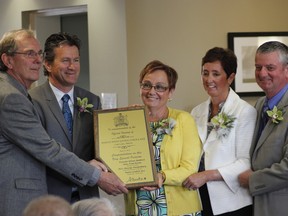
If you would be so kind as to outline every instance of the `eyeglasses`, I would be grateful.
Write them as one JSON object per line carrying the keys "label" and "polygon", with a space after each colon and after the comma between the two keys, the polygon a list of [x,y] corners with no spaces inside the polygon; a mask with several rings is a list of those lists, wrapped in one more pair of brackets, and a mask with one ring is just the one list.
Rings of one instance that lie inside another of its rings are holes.
{"label": "eyeglasses", "polygon": [[156,92],[164,92],[169,88],[168,86],[164,86],[160,84],[152,85],[153,84],[149,82],[145,82],[140,84],[141,89],[146,90],[151,90],[152,88],[153,87]]}
{"label": "eyeglasses", "polygon": [[32,59],[33,57],[33,59],[37,58],[38,55],[40,58],[43,58],[43,53],[42,51],[36,52],[32,50],[30,50],[26,52],[13,52],[13,54],[20,54],[24,55],[28,58]]}

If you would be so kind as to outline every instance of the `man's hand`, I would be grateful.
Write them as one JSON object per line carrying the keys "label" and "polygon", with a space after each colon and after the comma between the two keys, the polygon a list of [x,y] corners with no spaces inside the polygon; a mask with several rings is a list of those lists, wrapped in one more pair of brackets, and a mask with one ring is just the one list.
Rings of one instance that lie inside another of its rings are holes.
{"label": "man's hand", "polygon": [[94,159],[92,161],[91,159],[88,163],[91,165],[104,172],[108,172],[108,170],[106,166],[102,163]]}
{"label": "man's hand", "polygon": [[116,195],[124,193],[128,193],[128,190],[125,185],[115,174],[108,172],[101,172],[100,178],[97,183],[97,184],[101,189],[107,193],[107,194],[116,196]]}
{"label": "man's hand", "polygon": [[251,169],[249,169],[238,175],[238,180],[240,184],[241,187],[248,188],[249,190],[249,178],[253,172]]}

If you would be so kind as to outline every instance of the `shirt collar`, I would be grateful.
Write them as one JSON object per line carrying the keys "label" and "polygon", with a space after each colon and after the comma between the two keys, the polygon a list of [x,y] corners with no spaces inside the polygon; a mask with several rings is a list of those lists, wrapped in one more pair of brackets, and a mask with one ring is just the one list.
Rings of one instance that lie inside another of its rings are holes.
{"label": "shirt collar", "polygon": [[70,100],[72,103],[73,105],[74,103],[74,99],[73,101],[74,95],[74,85],[73,87],[69,92],[65,93],[60,90],[54,86],[50,81],[49,84],[59,104],[60,102],[61,104],[61,100],[64,95],[67,94],[70,96]]}
{"label": "shirt collar", "polygon": [[271,111],[275,105],[276,106],[277,106],[279,102],[282,98],[284,94],[285,94],[288,89],[288,84],[286,84],[277,94],[268,100],[266,97],[266,99],[268,102],[268,106]]}

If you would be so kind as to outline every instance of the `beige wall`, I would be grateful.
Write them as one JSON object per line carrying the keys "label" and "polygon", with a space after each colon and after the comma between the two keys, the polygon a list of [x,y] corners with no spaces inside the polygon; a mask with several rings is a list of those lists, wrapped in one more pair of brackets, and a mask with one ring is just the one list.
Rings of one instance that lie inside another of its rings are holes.
{"label": "beige wall", "polygon": [[[173,67],[179,72],[179,79],[174,98],[170,106],[190,111],[190,109],[208,97],[203,90],[200,80],[200,67],[201,59],[207,50],[215,46],[227,47],[227,32],[253,32],[276,31],[288,31],[288,15],[287,10],[288,4],[288,0],[241,0],[237,1],[225,0],[152,0],[126,0],[128,61],[128,75],[129,102],[134,102],[139,101],[138,80],[138,75],[141,69],[150,61],[154,59],[159,59]],[[244,98],[253,104],[256,98]]]}
{"label": "beige wall", "polygon": [[[179,74],[179,79],[173,100],[170,106],[188,111],[193,107],[207,98],[200,81],[200,60],[207,50],[215,46],[227,47],[227,32],[234,32],[288,31],[288,25],[286,21],[288,17],[286,10],[288,1],[284,0],[243,0],[239,1],[221,0],[138,0],[54,0],[47,1],[43,0],[16,0],[0,0],[1,5],[0,10],[1,17],[0,22],[0,35],[11,29],[21,28],[21,11],[34,10],[48,8],[87,5],[88,11],[90,70],[90,81],[91,91],[97,94],[104,92],[117,93],[119,107],[141,102],[139,97],[138,76],[141,69],[151,60],[158,59],[175,68]],[[243,98],[253,104],[257,98]]]}

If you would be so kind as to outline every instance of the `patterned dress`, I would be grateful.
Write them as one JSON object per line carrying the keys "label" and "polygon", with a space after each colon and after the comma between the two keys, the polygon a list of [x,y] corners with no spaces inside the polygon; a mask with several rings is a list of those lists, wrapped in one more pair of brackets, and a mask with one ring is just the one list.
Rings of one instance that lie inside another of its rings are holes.
{"label": "patterned dress", "polygon": [[[152,191],[140,190],[136,190],[137,199],[136,203],[138,210],[138,216],[167,216],[167,205],[165,193],[165,186],[163,185],[162,187]],[[171,119],[167,118],[158,122],[150,122],[150,126],[152,133],[153,146],[154,152],[154,156],[156,167],[157,172],[161,171],[160,154],[160,150],[161,146],[164,136],[170,134],[174,126],[172,121],[172,127],[171,124]],[[201,212],[191,214],[187,214],[184,216],[201,216]],[[167,129],[167,124],[170,128]]]}

